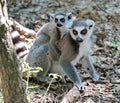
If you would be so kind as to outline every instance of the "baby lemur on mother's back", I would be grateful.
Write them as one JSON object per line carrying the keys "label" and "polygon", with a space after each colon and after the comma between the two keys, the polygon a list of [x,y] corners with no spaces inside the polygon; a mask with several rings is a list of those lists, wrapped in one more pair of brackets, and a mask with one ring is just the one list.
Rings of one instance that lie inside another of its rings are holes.
{"label": "baby lemur on mother's back", "polygon": [[41,27],[37,34],[37,36],[33,44],[27,57],[26,62],[28,62],[30,66],[34,67],[38,67],[38,66],[43,68],[43,71],[38,73],[38,77],[45,76],[49,73],[52,72],[56,73],[57,72],[58,74],[62,74],[63,72],[62,68],[61,67],[58,62],[59,58],[59,57],[61,54],[61,52],[56,45],[56,41],[58,41],[61,37],[62,39],[62,34],[68,30],[65,28],[65,24],[71,20],[72,18],[72,14],[70,13],[64,14],[66,13],[58,13],[56,14],[50,14],[50,16],[51,16],[53,20],[51,22],[47,23]]}

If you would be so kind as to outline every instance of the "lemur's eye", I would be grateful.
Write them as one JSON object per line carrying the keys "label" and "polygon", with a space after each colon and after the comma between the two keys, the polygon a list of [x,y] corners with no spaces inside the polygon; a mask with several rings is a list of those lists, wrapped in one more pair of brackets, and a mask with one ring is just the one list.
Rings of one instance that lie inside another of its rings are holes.
{"label": "lemur's eye", "polygon": [[63,18],[60,19],[61,22],[65,22],[65,19]]}
{"label": "lemur's eye", "polygon": [[77,35],[78,33],[74,28],[73,31],[72,31],[74,35]]}
{"label": "lemur's eye", "polygon": [[55,18],[55,23],[59,21],[57,20],[59,19]]}
{"label": "lemur's eye", "polygon": [[87,29],[83,29],[80,33],[84,35],[87,33]]}

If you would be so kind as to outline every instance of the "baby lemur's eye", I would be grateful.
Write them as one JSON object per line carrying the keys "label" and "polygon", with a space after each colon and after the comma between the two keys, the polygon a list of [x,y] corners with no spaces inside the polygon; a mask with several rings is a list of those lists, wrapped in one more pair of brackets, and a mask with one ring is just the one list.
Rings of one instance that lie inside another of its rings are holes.
{"label": "baby lemur's eye", "polygon": [[80,33],[84,35],[87,33],[87,29],[83,29]]}
{"label": "baby lemur's eye", "polygon": [[59,21],[57,20],[59,19],[55,18],[55,23]]}
{"label": "baby lemur's eye", "polygon": [[74,28],[73,31],[72,31],[74,35],[77,35],[78,33]]}
{"label": "baby lemur's eye", "polygon": [[60,19],[61,22],[65,22],[65,19],[63,18]]}

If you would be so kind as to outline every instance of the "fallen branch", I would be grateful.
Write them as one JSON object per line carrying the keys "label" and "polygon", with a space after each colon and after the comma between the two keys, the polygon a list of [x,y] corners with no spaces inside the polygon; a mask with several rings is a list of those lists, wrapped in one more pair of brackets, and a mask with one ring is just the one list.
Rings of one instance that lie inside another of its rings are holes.
{"label": "fallen branch", "polygon": [[30,38],[28,37],[34,38],[36,36],[36,32],[33,30],[27,28],[18,23],[17,21],[13,20],[13,24],[18,32],[22,35],[25,35],[23,36]]}
{"label": "fallen branch", "polygon": [[74,101],[75,101],[79,98],[80,94],[80,93],[77,87],[74,86],[64,97],[65,98],[63,98],[61,103],[74,103]]}
{"label": "fallen branch", "polygon": [[33,30],[27,28],[23,26],[16,21],[12,19],[8,20],[7,19],[7,23],[10,27],[11,26],[13,25],[16,31],[17,30],[18,31],[21,36],[21,37],[23,41],[24,42],[30,47],[32,44],[36,36],[36,32]]}

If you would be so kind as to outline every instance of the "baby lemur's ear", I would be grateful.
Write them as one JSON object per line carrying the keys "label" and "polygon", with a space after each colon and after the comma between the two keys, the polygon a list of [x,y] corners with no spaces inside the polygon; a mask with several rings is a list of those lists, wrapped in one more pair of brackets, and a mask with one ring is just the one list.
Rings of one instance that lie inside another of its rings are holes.
{"label": "baby lemur's ear", "polygon": [[67,13],[66,16],[67,14],[67,18],[68,20],[72,19],[72,13]]}
{"label": "baby lemur's ear", "polygon": [[89,19],[87,19],[86,22],[89,27],[89,29],[93,28],[95,24],[95,22],[93,20]]}

